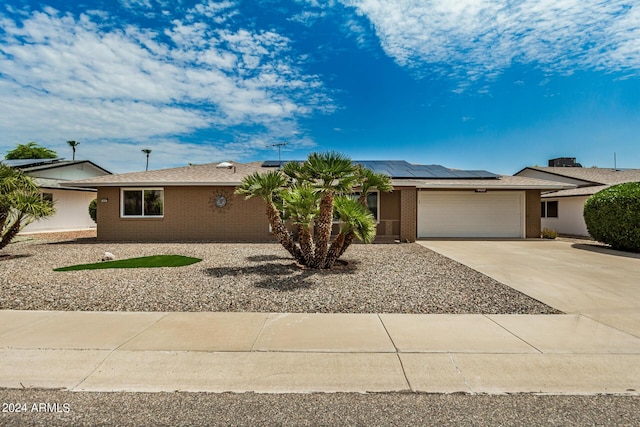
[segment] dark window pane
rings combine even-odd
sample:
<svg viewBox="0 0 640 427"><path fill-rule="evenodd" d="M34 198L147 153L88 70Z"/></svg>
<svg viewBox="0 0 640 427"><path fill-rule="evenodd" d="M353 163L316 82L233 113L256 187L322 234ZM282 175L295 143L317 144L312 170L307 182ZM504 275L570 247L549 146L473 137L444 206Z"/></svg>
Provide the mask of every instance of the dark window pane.
<svg viewBox="0 0 640 427"><path fill-rule="evenodd" d="M127 216L142 216L142 191L138 190L133 190L127 191L123 191L124 215Z"/></svg>
<svg viewBox="0 0 640 427"><path fill-rule="evenodd" d="M144 216L163 216L163 203L162 190L144 190Z"/></svg>
<svg viewBox="0 0 640 427"><path fill-rule="evenodd" d="M378 193L370 193L367 197L367 206L372 213L375 219L378 220Z"/></svg>
<svg viewBox="0 0 640 427"><path fill-rule="evenodd" d="M558 216L558 201L551 201L547 202L547 217L557 218Z"/></svg>
<svg viewBox="0 0 640 427"><path fill-rule="evenodd" d="M42 196L42 200L46 201L53 202L53 194L51 193L42 193L41 196Z"/></svg>
<svg viewBox="0 0 640 427"><path fill-rule="evenodd" d="M546 217L546 202L541 202L541 217L544 218Z"/></svg>

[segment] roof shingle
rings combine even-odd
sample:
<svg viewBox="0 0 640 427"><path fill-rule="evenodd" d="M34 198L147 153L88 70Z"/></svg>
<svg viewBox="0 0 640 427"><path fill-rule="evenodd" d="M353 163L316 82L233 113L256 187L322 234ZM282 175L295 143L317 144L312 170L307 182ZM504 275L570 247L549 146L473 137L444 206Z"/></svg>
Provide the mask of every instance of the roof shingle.
<svg viewBox="0 0 640 427"><path fill-rule="evenodd" d="M612 185L627 182L640 182L640 169L627 169L617 170L605 168L591 168L569 167L530 167L530 169L536 170L560 176L564 176L585 181L595 184L607 184Z"/></svg>
<svg viewBox="0 0 640 427"><path fill-rule="evenodd" d="M173 185L171 186L188 185L192 186L205 185L236 186L241 184L243 178L256 172L262 170L261 162L245 163L232 163L233 167L217 167L218 163L185 166L181 167L103 176L70 182L68 185L83 187L134 186Z"/></svg>

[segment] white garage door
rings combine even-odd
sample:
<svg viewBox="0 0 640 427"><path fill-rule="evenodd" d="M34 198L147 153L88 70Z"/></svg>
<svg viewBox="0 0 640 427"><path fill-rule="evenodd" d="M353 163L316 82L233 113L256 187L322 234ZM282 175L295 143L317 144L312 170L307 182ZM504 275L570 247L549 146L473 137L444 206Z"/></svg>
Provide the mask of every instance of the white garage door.
<svg viewBox="0 0 640 427"><path fill-rule="evenodd" d="M441 191L420 191L418 195L418 237L484 237L519 238L524 237L524 192L513 191L489 191L485 193L479 193L468 191L449 192Z"/></svg>

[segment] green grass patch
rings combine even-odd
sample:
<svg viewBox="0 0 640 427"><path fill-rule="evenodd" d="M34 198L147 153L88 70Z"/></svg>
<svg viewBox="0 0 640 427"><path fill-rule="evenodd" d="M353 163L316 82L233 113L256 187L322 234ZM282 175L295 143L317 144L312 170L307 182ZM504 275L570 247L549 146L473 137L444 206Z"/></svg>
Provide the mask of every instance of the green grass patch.
<svg viewBox="0 0 640 427"><path fill-rule="evenodd" d="M147 268L170 267L179 267L193 264L202 261L202 259L177 255L156 255L150 256L101 262L88 264L83 264L58 268L53 271L66 271L89 270L105 269L124 268Z"/></svg>

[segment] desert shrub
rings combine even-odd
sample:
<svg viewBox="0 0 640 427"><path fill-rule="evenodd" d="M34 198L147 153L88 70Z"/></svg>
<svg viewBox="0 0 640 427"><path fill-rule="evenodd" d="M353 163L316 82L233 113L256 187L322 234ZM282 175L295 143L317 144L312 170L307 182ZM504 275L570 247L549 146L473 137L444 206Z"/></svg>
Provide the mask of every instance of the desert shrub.
<svg viewBox="0 0 640 427"><path fill-rule="evenodd" d="M616 185L596 193L587 200L584 207L584 218L590 235L596 240L609 245L613 248L627 251L640 252L640 182L633 182Z"/></svg>
<svg viewBox="0 0 640 427"><path fill-rule="evenodd" d="M88 210L89 214L93 221L97 223L97 199L93 199L90 203L88 207Z"/></svg>
<svg viewBox="0 0 640 427"><path fill-rule="evenodd" d="M556 239L558 235L558 234L555 230L548 228L544 228L542 231L542 237L546 239Z"/></svg>

